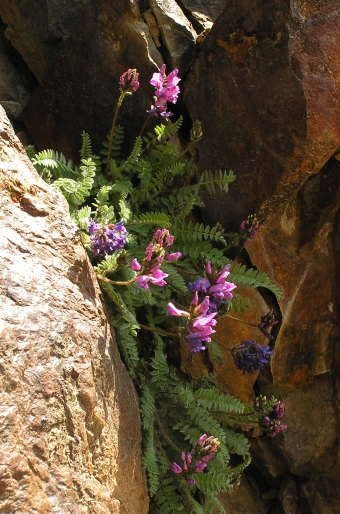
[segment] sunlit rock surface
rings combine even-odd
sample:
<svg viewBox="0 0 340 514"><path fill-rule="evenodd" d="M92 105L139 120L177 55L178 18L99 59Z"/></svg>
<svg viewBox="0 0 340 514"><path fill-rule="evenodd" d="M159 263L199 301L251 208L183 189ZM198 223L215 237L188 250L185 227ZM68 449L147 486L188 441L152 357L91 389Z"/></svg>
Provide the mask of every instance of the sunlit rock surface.
<svg viewBox="0 0 340 514"><path fill-rule="evenodd" d="M0 425L0 511L10 513L52 512L142 514L149 510L145 478L141 466L141 435L137 396L126 370L121 361L102 306L95 276L63 198L38 177L13 131L4 112L0 107L0 188L1 192L0 271L1 296L0 311L0 394L1 402Z"/></svg>

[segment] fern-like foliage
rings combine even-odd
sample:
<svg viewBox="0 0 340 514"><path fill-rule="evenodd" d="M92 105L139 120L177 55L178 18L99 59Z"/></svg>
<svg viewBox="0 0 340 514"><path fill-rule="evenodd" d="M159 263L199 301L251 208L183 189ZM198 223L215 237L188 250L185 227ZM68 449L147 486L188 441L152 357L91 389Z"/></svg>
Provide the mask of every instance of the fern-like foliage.
<svg viewBox="0 0 340 514"><path fill-rule="evenodd" d="M228 171L230 172L219 170L214 172L210 171L204 171L200 177L198 184L201 186L205 186L210 194L215 194L216 188L217 186L220 191L228 192L229 184L235 180L236 178L232 171Z"/></svg>
<svg viewBox="0 0 340 514"><path fill-rule="evenodd" d="M280 288L275 284L271 280L265 273L263 273L256 269L251 268L247 269L245 265L238 264L232 269L228 279L237 284L240 289L240 287L249 286L255 288L262 287L266 288L275 294L278 299L282 299L282 292Z"/></svg>
<svg viewBox="0 0 340 514"><path fill-rule="evenodd" d="M249 443L244 432L257 427L262 415L233 396L222 393L211 374L194 381L181 367L181 358L188 330L198 329L193 320L205 310L201 303L206 295L214 299L212 291L199 291L193 300L192 283L199 278L210 277L206 261L211 261L213 281L228 263L232 266L228 280L238 285L232 300L223 301L223 308L216 316L230 312L241 313L251 307L249 299L241 294L243 287L267 288L280 299L283 293L263 272L234 263L228 258L230 246L238 246L245 240L245 233L227 234L219 223L213 226L196 221L195 208L204 206L201 194L215 195L217 191L227 192L230 184L235 180L234 174L223 170L199 172L196 165L183 157L200 136L200 124L194 123L191 142L181 151L174 139L184 120L180 117L173 123L163 123L137 138L128 156L123 158L124 130L119 125L114 126L103 145L102 158L94 155L90 136L83 131L79 164L75 164L59 152L47 150L37 153L30 146L27 151L38 173L67 198L73 219L79 226L84 244L95 267L122 358L139 392L143 437L143 461L147 474L150 494L155 511L164 514L226 514L218 496L222 492L230 492L250 462ZM127 231L125 246L104 258L92 255L94 235L88 231L91 219L102 225L96 233L101 243L113 235L116 222L123 222ZM206 469L202 473L197 472L195 461L200 458L202 433L218 439ZM206 346L212 363L221 363L224 357L218 342L213 339ZM168 316L170 301L183 310L180 316ZM163 242L154 232L158 229L168 229L174 239L167 232ZM184 468L185 454L193 459L192 467ZM184 469L173 468L171 462L179 463Z"/></svg>

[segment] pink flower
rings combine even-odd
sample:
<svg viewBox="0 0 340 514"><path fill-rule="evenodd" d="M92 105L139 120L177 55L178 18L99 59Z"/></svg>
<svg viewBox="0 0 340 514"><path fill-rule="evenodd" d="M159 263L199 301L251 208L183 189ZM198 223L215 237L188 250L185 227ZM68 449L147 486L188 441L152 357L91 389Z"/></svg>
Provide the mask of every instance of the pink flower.
<svg viewBox="0 0 340 514"><path fill-rule="evenodd" d="M121 90L126 92L127 93L131 93L135 91L139 88L140 83L139 85L138 78L139 74L136 69L130 69L123 73L123 74L120 78L120 82Z"/></svg>
<svg viewBox="0 0 340 514"><path fill-rule="evenodd" d="M167 76L165 72L166 66L164 63L161 67L159 72L153 74L153 76L150 82L156 88L155 95L155 105L147 112L151 115L158 116L170 116L174 113L167 111L167 102L176 103L180 89L178 85L177 85L181 79L178 76L178 70L175 69Z"/></svg>
<svg viewBox="0 0 340 514"><path fill-rule="evenodd" d="M182 468L176 463L174 463L176 462L172 463L171 469L174 473L178 474L182 472Z"/></svg>
<svg viewBox="0 0 340 514"><path fill-rule="evenodd" d="M190 313L176 308L173 303L168 303L168 305L167 306L169 315L174 316L186 317L190 317Z"/></svg>
<svg viewBox="0 0 340 514"><path fill-rule="evenodd" d="M152 242L146 247L144 261L142 265L135 259L132 261L131 266L135 271L140 272L135 280L137 285L147 290L149 288L148 284L149 282L157 286L163 286L168 283L164 280L169 275L160 270L161 265L164 259L173 260L177 260L181 255L180 251L171 254L167 254L166 247L173 245L174 237L170 235L168 229L158 229L155 233L154 237L157 243Z"/></svg>
<svg viewBox="0 0 340 514"><path fill-rule="evenodd" d="M149 288L148 283L149 282L157 286L163 286L167 284L165 280L164 279L169 275L156 268L152 270L151 269L149 274L147 275L141 275L137 276L135 280L137 284L138 285L143 288L147 290Z"/></svg>
<svg viewBox="0 0 340 514"><path fill-rule="evenodd" d="M195 465L194 472L198 473L203 471L207 466L207 464L201 460L197 460Z"/></svg>
<svg viewBox="0 0 340 514"><path fill-rule="evenodd" d="M182 253L178 252L173 252L175 253L165 255L165 259L168 260L176 260L182 256Z"/></svg>
<svg viewBox="0 0 340 514"><path fill-rule="evenodd" d="M140 271L141 269L141 265L139 264L137 259L136 258L132 261L131 265L132 269L136 271Z"/></svg>

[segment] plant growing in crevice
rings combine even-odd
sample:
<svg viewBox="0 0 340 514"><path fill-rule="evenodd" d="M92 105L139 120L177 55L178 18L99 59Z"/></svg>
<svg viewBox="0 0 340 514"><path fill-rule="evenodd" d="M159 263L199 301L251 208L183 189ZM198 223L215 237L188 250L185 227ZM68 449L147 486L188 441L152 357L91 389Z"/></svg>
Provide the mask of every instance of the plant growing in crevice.
<svg viewBox="0 0 340 514"><path fill-rule="evenodd" d="M192 209L204 205L200 193L205 189L213 193L217 188L225 192L236 178L232 172L223 170L200 172L187 157L189 150L202 136L201 124L194 121L189 143L180 151L174 143L174 138L183 121L181 116L172 124L168 119L172 114L167 104L176 102L180 91L178 71L174 70L167 75L165 64L150 80L155 89L155 100L147 114L147 120L136 139L130 154L125 158L121 157L125 129L117 123L123 99L139 90L138 72L130 68L120 79L121 92L110 131L100 158L93 153L89 135L83 132L79 167L52 149L36 153L32 147L27 150L38 172L68 199L72 218L78 225L102 289L123 359L139 393L143 432L144 462L147 473L153 512L172 513L206 513L225 512L218 496L220 492L231 491L250 462L249 442L246 436L256 432L271 438L287 428L281 421L284 411L283 403L274 398L257 397L252 405L245 405L235 397L222 392L212 373L196 381L180 372L180 358L169 358L181 344L193 355L208 351L212 360L218 362L221 358L220 342L215 339L215 328L221 316L234 317L251 307L249 299L241 294L243 286L267 288L279 298L282 292L265 274L233 262L228 257L228 250L256 237L259 224L254 214L241 222L238 232L227 234L218 222L214 227L193 221ZM229 349L237 367L244 373L254 373L267 364L273 352L272 346L264 346L251 339L239 343ZM271 309L258 323L248 323L271 341L270 329L277 322ZM162 121L151 131L146 131L148 120L156 116Z"/></svg>

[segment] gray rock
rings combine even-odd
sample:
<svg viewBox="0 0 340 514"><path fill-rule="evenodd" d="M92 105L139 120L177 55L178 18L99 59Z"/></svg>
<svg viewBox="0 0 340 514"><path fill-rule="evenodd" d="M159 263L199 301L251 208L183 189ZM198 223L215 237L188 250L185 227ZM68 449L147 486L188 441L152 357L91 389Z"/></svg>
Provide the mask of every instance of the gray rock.
<svg viewBox="0 0 340 514"><path fill-rule="evenodd" d="M166 48L169 53L170 63L173 68L178 68L181 74L188 69L196 53L196 41L197 35L192 25L175 0L150 0L150 7L156 18L162 37L163 42Z"/></svg>

